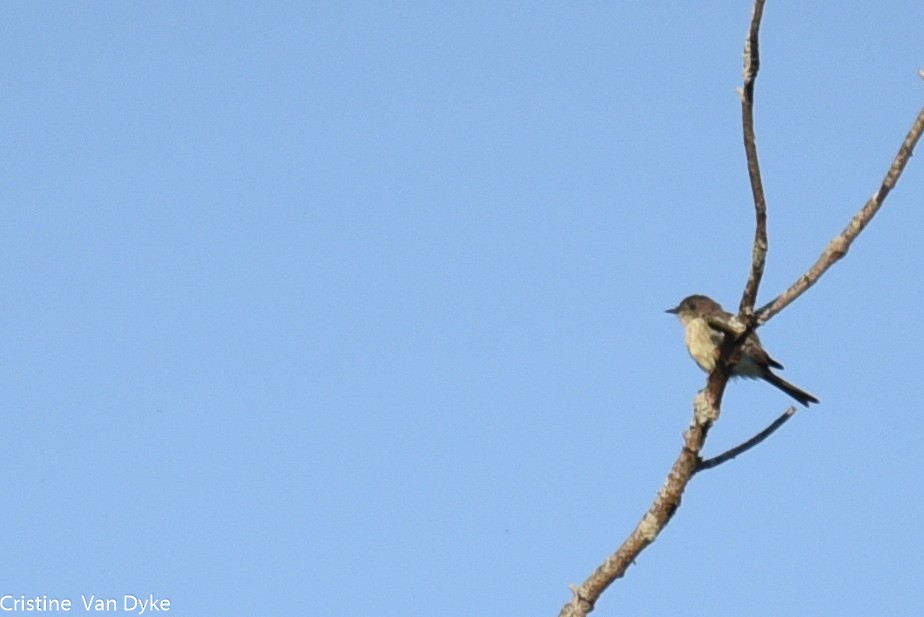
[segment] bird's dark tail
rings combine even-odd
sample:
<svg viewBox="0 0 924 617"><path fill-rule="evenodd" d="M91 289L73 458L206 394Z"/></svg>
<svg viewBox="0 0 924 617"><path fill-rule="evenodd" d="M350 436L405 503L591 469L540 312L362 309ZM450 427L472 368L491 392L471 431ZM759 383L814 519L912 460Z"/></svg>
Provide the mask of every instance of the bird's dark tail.
<svg viewBox="0 0 924 617"><path fill-rule="evenodd" d="M783 379L770 371L766 371L762 378L769 383L783 391L804 406L808 407L811 402L817 404L820 402L817 398Z"/></svg>

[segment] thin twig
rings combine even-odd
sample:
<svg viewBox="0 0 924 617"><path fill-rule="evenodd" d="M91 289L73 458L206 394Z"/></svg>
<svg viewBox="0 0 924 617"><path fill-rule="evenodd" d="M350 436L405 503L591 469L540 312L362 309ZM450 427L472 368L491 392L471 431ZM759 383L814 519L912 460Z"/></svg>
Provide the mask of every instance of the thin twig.
<svg viewBox="0 0 924 617"><path fill-rule="evenodd" d="M753 115L754 99L754 86L759 69L759 31L765 0L755 0L750 27L744 48L744 82L740 91L742 110L743 138L755 212L756 222L750 273L740 303L739 312L749 325L753 322L751 317L765 266L768 243L766 220L766 202L758 159Z"/></svg>
<svg viewBox="0 0 924 617"><path fill-rule="evenodd" d="M877 191L854 216L844 230L828 244L816 262L782 294L760 309L755 315L757 324L763 324L777 314L818 281L821 276L837 261L845 256L854 240L879 210L889 193L896 184L912 154L915 146L924 131L924 109L923 107L900 147L897 154Z"/></svg>
<svg viewBox="0 0 924 617"><path fill-rule="evenodd" d="M796 413L796 408L792 405L785 412L766 428L748 440L737 446L715 457L701 461L697 467L696 472L698 472L716 467L721 464L730 460L758 445L779 428Z"/></svg>

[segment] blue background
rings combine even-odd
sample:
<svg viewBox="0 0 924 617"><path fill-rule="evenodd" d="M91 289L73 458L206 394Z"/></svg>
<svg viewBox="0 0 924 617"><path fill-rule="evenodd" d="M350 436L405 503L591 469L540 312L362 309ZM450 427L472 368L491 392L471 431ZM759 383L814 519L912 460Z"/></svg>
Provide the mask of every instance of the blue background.
<svg viewBox="0 0 924 617"><path fill-rule="evenodd" d="M705 381L682 347L682 328L662 311L690 293L706 293L735 308L749 268L753 216L740 130L741 53L751 3L708 2L464 3L7 3L2 10L0 301L3 431L0 453L0 594L72 597L80 614L79 595L170 597L173 615L552 615L641 518L678 452L694 394ZM924 536L919 454L924 428L920 381L924 170L915 158L879 216L821 283L760 331L766 347L787 366L785 376L823 400L746 456L694 479L675 520L598 605L598 615L921 615L924 611ZM760 301L767 302L800 275L877 187L923 100L924 3L898 0L877 4L768 2L755 114L769 208L770 251ZM789 405L784 395L762 383L736 382L706 449L713 455L751 436Z"/></svg>

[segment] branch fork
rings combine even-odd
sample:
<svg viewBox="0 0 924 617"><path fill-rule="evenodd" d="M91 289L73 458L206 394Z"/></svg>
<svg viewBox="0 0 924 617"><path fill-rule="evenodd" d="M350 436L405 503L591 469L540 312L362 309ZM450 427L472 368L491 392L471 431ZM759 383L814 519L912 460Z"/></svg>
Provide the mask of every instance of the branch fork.
<svg viewBox="0 0 924 617"><path fill-rule="evenodd" d="M837 261L846 255L852 242L873 218L900 177L924 129L924 107L919 113L878 189L837 237L831 240L815 263L786 290L756 312L754 307L764 269L768 243L766 225L766 205L757 153L753 116L754 86L759 69L759 31L765 0L755 0L749 29L744 48L743 86L739 89L742 106L743 138L755 212L755 231L750 272L742 295L737 318L708 318L709 325L726 333L715 370L709 375L706 386L694 397L692 421L683 435L684 443L665 481L652 504L622 545L611 555L580 586L570 585L573 596L561 609L559 617L583 617L591 612L600 596L614 581L623 576L641 552L658 537L676 512L687 484L696 473L716 467L746 452L768 438L796 413L792 406L763 430L741 444L715 457L704 459L700 455L711 427L718 420L722 397L740 346L753 331L777 314L813 285Z"/></svg>

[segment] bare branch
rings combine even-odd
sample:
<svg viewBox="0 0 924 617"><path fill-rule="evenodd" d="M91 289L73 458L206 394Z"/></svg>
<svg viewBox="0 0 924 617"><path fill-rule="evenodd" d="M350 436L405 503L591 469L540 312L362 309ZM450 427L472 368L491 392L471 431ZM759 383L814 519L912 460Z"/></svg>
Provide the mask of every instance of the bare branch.
<svg viewBox="0 0 924 617"><path fill-rule="evenodd" d="M747 441L714 458L703 460L700 456L710 429L719 417L722 396L741 346L753 330L795 299L817 280L832 263L845 255L850 244L876 212L900 176L924 127L924 108L909 133L879 190L855 217L841 235L831 242L817 263L787 291L755 314L753 309L764 269L767 249L766 206L757 155L753 118L753 89L759 66L758 34L765 0L755 0L751 23L744 51L744 82L741 92L744 141L755 206L756 226L751 272L741 300L739 317L709 319L709 324L728 334L721 345L715 369L709 376L706 386L694 399L693 419L685 433L683 446L666 479L646 513L619 548L611 555L579 586L570 586L574 597L560 609L560 617L584 617L591 612L602 593L616 580L622 577L641 552L656 539L678 510L685 487L697 472L715 467L751 449L767 438L794 415L795 407L790 408L765 429Z"/></svg>
<svg viewBox="0 0 924 617"><path fill-rule="evenodd" d="M684 444L657 496L641 520L620 547L611 555L579 586L570 586L574 597L560 610L560 617L584 617L593 610L596 602L609 585L623 576L641 552L654 541L671 519L679 506L683 492L700 465L700 455L710 428L718 417L721 399L730 374L727 368L720 363L720 367L710 375L706 386L694 399L694 411L691 423L684 435Z"/></svg>
<svg viewBox="0 0 924 617"><path fill-rule="evenodd" d="M759 68L759 44L758 35L764 7L764 0L756 0L753 9L751 22L744 48L744 81L741 90L743 137L755 211L756 224L750 273L740 302L739 313L750 322L760 283L763 275L768 247L766 220L766 202L758 159L753 114L754 98L754 86Z"/></svg>
<svg viewBox="0 0 924 617"><path fill-rule="evenodd" d="M698 472L716 467L721 464L730 460L758 445L779 428L796 413L796 408L792 405L785 412L766 428L750 439L735 447L730 449L718 456L701 461L697 467L696 472Z"/></svg>
<svg viewBox="0 0 924 617"><path fill-rule="evenodd" d="M924 129L924 109L923 107L900 147L897 154L877 191L854 216L844 230L827 245L815 264L783 293L758 311L756 315L757 324L763 324L777 314L818 281L821 276L837 261L846 255L853 241L877 213L888 195L899 179Z"/></svg>

